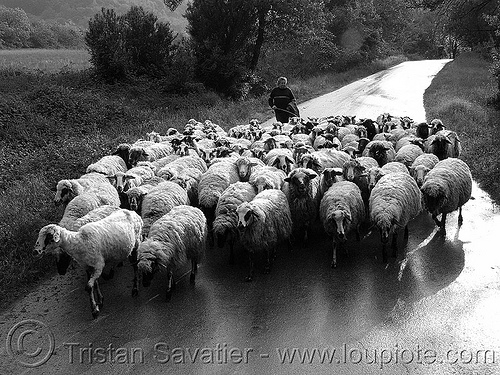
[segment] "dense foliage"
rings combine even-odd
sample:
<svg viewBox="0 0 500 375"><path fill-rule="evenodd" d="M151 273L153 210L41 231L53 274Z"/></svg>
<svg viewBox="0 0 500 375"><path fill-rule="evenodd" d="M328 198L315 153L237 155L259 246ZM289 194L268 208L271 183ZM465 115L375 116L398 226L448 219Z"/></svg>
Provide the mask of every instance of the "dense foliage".
<svg viewBox="0 0 500 375"><path fill-rule="evenodd" d="M134 6L124 15L117 15L113 9L103 9L90 20L88 30L85 35L85 41L90 52L91 56L90 60L99 76L107 81L112 82L133 76L140 76L145 75L153 77L162 77L168 72L171 65L176 47L173 43L174 35L168 24L158 22L157 18L151 13L145 12L143 8Z"/></svg>
<svg viewBox="0 0 500 375"><path fill-rule="evenodd" d="M84 44L82 30L74 24L69 22L64 24L53 22L48 22L41 20L31 20L23 9L17 8L10 8L0 5L0 48L83 48Z"/></svg>

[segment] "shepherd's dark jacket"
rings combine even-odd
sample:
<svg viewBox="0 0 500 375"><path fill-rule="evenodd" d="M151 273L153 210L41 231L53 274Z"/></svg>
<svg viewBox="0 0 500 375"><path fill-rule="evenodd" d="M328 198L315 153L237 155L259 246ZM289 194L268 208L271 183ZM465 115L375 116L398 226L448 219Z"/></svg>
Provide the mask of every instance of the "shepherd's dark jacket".
<svg viewBox="0 0 500 375"><path fill-rule="evenodd" d="M269 105L272 107L274 104L278 108L286 110L289 103L295 98L290 88L286 87L284 88L276 87L271 90L269 101Z"/></svg>

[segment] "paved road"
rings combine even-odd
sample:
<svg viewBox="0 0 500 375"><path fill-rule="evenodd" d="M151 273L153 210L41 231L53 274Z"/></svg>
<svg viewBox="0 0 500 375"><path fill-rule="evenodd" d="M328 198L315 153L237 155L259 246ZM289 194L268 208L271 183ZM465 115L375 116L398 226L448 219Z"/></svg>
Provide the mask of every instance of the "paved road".
<svg viewBox="0 0 500 375"><path fill-rule="evenodd" d="M292 251L280 249L271 274L256 273L253 283L243 282L247 264L242 252L238 250L236 264L228 266L228 249L209 248L205 262L200 267L196 285L191 285L183 269L176 274L177 287L171 301L166 303L164 296L166 280L157 277L150 288L142 288L137 298L131 298L132 274L129 266L118 269L114 279L102 282L105 305L99 318L92 321L87 295L83 290L85 275L77 268L66 275L52 278L0 315L0 374L154 374L158 373L191 374L498 374L500 357L500 303L500 253L498 249L500 221L499 209L481 189L474 185L473 199L463 208L464 224L457 228L457 213L448 216L446 236L439 235L429 216L423 213L411 223L408 242L400 241L400 255L382 264L379 237L364 227L362 242L350 239L347 245L348 255L340 253L336 270L329 268L331 241L317 228L306 245L294 245ZM407 63L377 75L379 86L384 87L384 77L398 73L410 75L416 68ZM20 365L19 360L29 364L42 360L52 341L54 352L47 362L35 368ZM26 319L36 319L46 326L22 324L14 330L10 328ZM431 77L437 70L431 61L426 77ZM343 109L327 108L334 113L343 113ZM25 355L16 352L22 343ZM345 113L362 113L356 109ZM427 85L421 84L420 95Z"/></svg>

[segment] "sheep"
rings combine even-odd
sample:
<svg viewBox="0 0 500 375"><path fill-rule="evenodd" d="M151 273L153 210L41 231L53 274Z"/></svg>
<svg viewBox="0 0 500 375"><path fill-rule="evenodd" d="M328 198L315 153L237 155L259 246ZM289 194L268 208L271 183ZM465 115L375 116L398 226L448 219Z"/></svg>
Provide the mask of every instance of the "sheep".
<svg viewBox="0 0 500 375"><path fill-rule="evenodd" d="M359 121L359 125L361 125L365 127L367 132L366 137L367 138L371 141L377 133L378 131L377 126L376 128L375 123L372 119L366 118L368 119L363 119Z"/></svg>
<svg viewBox="0 0 500 375"><path fill-rule="evenodd" d="M418 186L421 187L428 172L439 162L439 158L434 154L424 153L416 158L412 164L409 169L411 175L416 181Z"/></svg>
<svg viewBox="0 0 500 375"><path fill-rule="evenodd" d="M118 172L114 174L108 176L109 181L116 189L120 193L125 193L130 188L136 186L140 186L144 180L149 179L155 176L153 169L151 167L143 165L138 165L140 166L133 167L126 172Z"/></svg>
<svg viewBox="0 0 500 375"><path fill-rule="evenodd" d="M155 174L157 174L159 170L165 166L166 165L174 161L179 158L180 158L180 155L175 154L171 154L171 155L166 156L151 162L151 163L155 168Z"/></svg>
<svg viewBox="0 0 500 375"><path fill-rule="evenodd" d="M102 184L106 184L109 185L109 182L103 174L92 172L81 176L77 179L66 179L60 180L57 184L56 189L56 193L54 198L54 202L57 206L61 204L65 207L74 197L79 195L83 193L84 191Z"/></svg>
<svg viewBox="0 0 500 375"><path fill-rule="evenodd" d="M266 155L264 159L265 164L269 166L273 166L284 171L287 175L295 166L295 162L293 158L293 154L291 150L287 149L280 148L276 148L269 151Z"/></svg>
<svg viewBox="0 0 500 375"><path fill-rule="evenodd" d="M88 279L85 290L89 293L92 316L96 319L103 305L103 297L100 291L98 280L106 264L121 262L128 258L134 264L141 239L141 234L143 223L139 215L132 211L121 209L100 220L83 225L76 231L69 230L56 224L45 225L40 231L34 248L37 254L49 253L60 248L86 269ZM132 294L136 295L138 290L137 285L137 267L134 266L134 278Z"/></svg>
<svg viewBox="0 0 500 375"><path fill-rule="evenodd" d="M120 202L118 194L114 188L108 183L108 184L111 189L107 188L104 189L100 187L90 189L79 195L69 202L64 211L63 217L62 217L58 225L70 230L76 230L75 221L88 213L94 209L101 206L106 205L119 206Z"/></svg>
<svg viewBox="0 0 500 375"><path fill-rule="evenodd" d="M167 164L155 173L156 175L165 179L168 180L178 175L184 169L189 168L193 168L197 169L202 173L206 172L208 168L204 160L198 156L192 155L181 157Z"/></svg>
<svg viewBox="0 0 500 375"><path fill-rule="evenodd" d="M125 194L126 194L128 201L128 205L132 211L134 211L140 214L142 209L142 203L144 198L155 185L149 184L143 184L139 186L135 186L127 190Z"/></svg>
<svg viewBox="0 0 500 375"><path fill-rule="evenodd" d="M230 251L229 263L234 264L234 243L238 236L238 232L237 228L238 222L238 217L235 209L242 203L252 201L256 195L254 187L248 182L236 182L225 189L219 199L215 212L215 218L213 224L213 230L214 236L217 240L217 243L220 248L224 246L226 240L228 240Z"/></svg>
<svg viewBox="0 0 500 375"><path fill-rule="evenodd" d="M240 241L249 254L249 272L245 280L249 282L253 280L254 266L254 257L255 253L263 251L265 254L265 261L264 272L269 274L271 266L271 254L274 258L278 244L289 239L292 232L292 223L291 214L287 199L285 195L282 191L274 189L269 189L257 194L251 202L244 202L237 207L236 211L238 215L238 226L240 237Z"/></svg>
<svg viewBox="0 0 500 375"><path fill-rule="evenodd" d="M410 144L419 146L423 151L424 147L424 139L420 138L415 135L406 135L398 140L396 143L394 148L396 152L397 153L401 148L402 147L406 145L410 145Z"/></svg>
<svg viewBox="0 0 500 375"><path fill-rule="evenodd" d="M392 234L392 240L393 256L397 256L397 232L398 228L405 228L405 239L408 238L408 223L420 213L422 208L421 201L421 193L414 179L407 173L398 172L400 173L391 173L382 177L375 186L371 192L369 200L369 219L373 226L378 228L380 232L382 245L382 259L385 264L387 261L386 245L389 239L389 235Z"/></svg>
<svg viewBox="0 0 500 375"><path fill-rule="evenodd" d="M320 178L319 189L319 195L321 199L328 189L335 183L343 180L343 172L342 168L325 168L321 173Z"/></svg>
<svg viewBox="0 0 500 375"><path fill-rule="evenodd" d="M416 137L420 138L424 140L428 138L430 134L430 130L431 126L426 122L422 122L418 124L417 124L415 128L416 130Z"/></svg>
<svg viewBox="0 0 500 375"><path fill-rule="evenodd" d="M442 120L438 119L432 119L430 123L431 135L435 135L438 131L445 130L446 128L443 123Z"/></svg>
<svg viewBox="0 0 500 375"><path fill-rule="evenodd" d="M161 158L173 154L173 149L169 142L165 143L152 143L151 145L145 146L131 145L129 152L129 165L134 166L140 161L154 161Z"/></svg>
<svg viewBox="0 0 500 375"><path fill-rule="evenodd" d="M94 163L90 164L86 169L86 173L91 173L93 172L102 174L106 176L113 175L119 172L126 172L128 168L124 160L120 156L116 155L106 155Z"/></svg>
<svg viewBox="0 0 500 375"><path fill-rule="evenodd" d="M356 231L357 240L360 241L359 227L364 222L366 213L365 207L359 187L351 181L341 181L332 185L327 191L321 200L319 210L320 220L326 233L333 238L332 259L331 268L337 267L337 247L347 239L347 235L352 231Z"/></svg>
<svg viewBox="0 0 500 375"><path fill-rule="evenodd" d="M304 231L302 239L307 242L309 228L314 222L317 216L320 198L319 193L319 181L318 174L313 170L306 168L298 168L290 172L285 179L282 190L287 198L292 217L294 232L295 233Z"/></svg>
<svg viewBox="0 0 500 375"><path fill-rule="evenodd" d="M378 162L379 166L382 166L388 162L393 161L395 156L395 151L393 146L391 142L387 141L382 141L374 140L367 144L365 149L362 154L362 156L369 156L374 158Z"/></svg>
<svg viewBox="0 0 500 375"><path fill-rule="evenodd" d="M400 172L405 173L409 173L408 168L403 164L399 162L390 162L381 167L372 167L367 170L368 186L370 192L374 187L381 177L390 173L395 173Z"/></svg>
<svg viewBox="0 0 500 375"><path fill-rule="evenodd" d="M194 168L184 168L182 171L168 181L174 182L179 185L185 189L188 195L190 205L194 206L198 206L198 187L202 174L201 170Z"/></svg>
<svg viewBox="0 0 500 375"><path fill-rule="evenodd" d="M145 237L148 235L151 225L162 216L170 211L174 207L180 205L189 205L189 199L186 190L177 184L170 181L165 181L153 187L143 199L141 212L141 216L144 222L143 230L143 234Z"/></svg>
<svg viewBox="0 0 500 375"><path fill-rule="evenodd" d="M235 162L239 175L240 181L247 182L249 181L251 175L256 169L265 165L259 158L239 157Z"/></svg>
<svg viewBox="0 0 500 375"><path fill-rule="evenodd" d="M421 147L413 144L409 144L401 147L395 154L394 161L402 163L408 168L410 167L416 158L424 153Z"/></svg>
<svg viewBox="0 0 500 375"><path fill-rule="evenodd" d="M456 132L448 130L441 130L436 133L432 139L429 138L430 140L428 152L435 154L441 160L445 159L449 157L454 158L459 158L462 149L460 140Z"/></svg>
<svg viewBox="0 0 500 375"><path fill-rule="evenodd" d="M467 164L458 158L448 158L438 162L428 173L421 188L425 207L431 214L433 219L440 229L444 233L447 214L459 209L458 224L461 225L463 221L462 212L462 206L471 198L472 184L472 178L470 170ZM441 220L436 219L439 214L441 214Z"/></svg>
<svg viewBox="0 0 500 375"><path fill-rule="evenodd" d="M205 217L200 209L185 205L178 205L161 217L152 225L147 238L139 245L137 266L142 277L143 286L148 287L151 283L153 277L160 267L166 268L167 274L167 284L166 299L170 300L174 286L173 271L183 266L190 260L191 264L190 282L194 284L197 271L198 263L204 257L207 233L207 225Z"/></svg>
<svg viewBox="0 0 500 375"><path fill-rule="evenodd" d="M299 165L303 168L308 168L313 170L317 173L321 173L323 169L328 168L342 168L345 162L349 161L352 158L346 153L341 151L331 150L320 150L314 152L310 154L306 154L302 155Z"/></svg>
<svg viewBox="0 0 500 375"><path fill-rule="evenodd" d="M239 181L239 176L237 168L233 161L221 161L211 165L205 173L201 177L198 187L198 201L200 207L204 213L206 215L209 229L209 239L211 245L213 240L213 239L211 230L216 206L219 199L222 194L227 187L232 184Z"/></svg>
<svg viewBox="0 0 500 375"><path fill-rule="evenodd" d="M274 167L269 166L265 166L260 168L253 173L252 174L249 181L254 188L259 193L266 189L281 189L285 180L287 176L285 172L281 170Z"/></svg>
<svg viewBox="0 0 500 375"><path fill-rule="evenodd" d="M355 159L352 159L346 162L342 167L343 171L343 176L345 180L350 181L356 184L359 188L366 208L368 207L368 201L370 193L367 175L367 169L378 166L378 162L374 158L367 156L362 156Z"/></svg>

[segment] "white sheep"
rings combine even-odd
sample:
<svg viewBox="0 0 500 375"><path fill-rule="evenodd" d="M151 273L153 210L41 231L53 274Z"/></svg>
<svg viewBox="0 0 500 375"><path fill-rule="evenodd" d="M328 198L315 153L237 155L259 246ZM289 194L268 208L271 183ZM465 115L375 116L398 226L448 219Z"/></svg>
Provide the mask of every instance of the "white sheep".
<svg viewBox="0 0 500 375"><path fill-rule="evenodd" d="M435 222L444 233L447 214L459 209L458 224L461 225L463 221L462 212L462 206L471 198L472 184L472 178L470 170L467 164L458 158L448 158L438 162L428 173L421 188L424 204L426 208L431 214ZM439 214L441 214L441 220L436 219Z"/></svg>
<svg viewBox="0 0 500 375"><path fill-rule="evenodd" d="M198 206L198 189L199 183L201 179L202 173L199 169L195 168L185 168L169 180L179 185L185 189L188 195L190 205L194 206Z"/></svg>
<svg viewBox="0 0 500 375"><path fill-rule="evenodd" d="M258 169L251 175L249 183L256 189L257 193L259 193L266 189L281 189L287 176L283 170L273 167L269 166L265 166Z"/></svg>
<svg viewBox="0 0 500 375"><path fill-rule="evenodd" d="M361 193L366 209L368 206L368 201L370 193L367 171L371 168L378 166L378 162L374 158L367 156L361 156L355 159L351 159L343 164L343 176L345 180L353 182L360 188Z"/></svg>
<svg viewBox="0 0 500 375"><path fill-rule="evenodd" d="M174 286L173 271L183 266L190 260L191 266L190 282L194 284L199 260L203 258L205 250L207 233L207 226L206 219L201 210L192 206L180 205L173 208L167 213L161 217L152 225L147 238L140 245L138 251L138 268L143 280L143 286L149 286L154 275L162 266L167 272L167 286L166 297L169 301Z"/></svg>
<svg viewBox="0 0 500 375"><path fill-rule="evenodd" d="M85 289L89 292L92 315L95 319L103 305L103 297L100 291L98 280L106 264L123 262L127 257L134 264L141 239L141 234L143 223L139 215L132 211L121 209L100 220L82 225L76 232L54 224L50 224L43 227L40 231L35 246L35 252L39 254L52 252L61 249L86 269L88 280ZM137 294L137 269L134 265L134 282L133 295ZM97 303L95 297L97 293Z"/></svg>
<svg viewBox="0 0 500 375"><path fill-rule="evenodd" d="M411 175L416 181L418 186L421 187L428 172L439 162L439 158L434 154L424 153L416 158L412 164L409 169Z"/></svg>
<svg viewBox="0 0 500 375"><path fill-rule="evenodd" d="M142 202L141 216L144 222L143 233L144 237L148 235L151 225L162 216L170 211L174 207L180 205L189 205L189 199L186 190L174 182L166 181L155 186L149 190L148 194L145 195Z"/></svg>
<svg viewBox="0 0 500 375"><path fill-rule="evenodd" d="M320 200L319 185L319 181L318 174L313 170L305 168L298 168L290 172L283 185L282 190L287 198L292 218L294 233L298 233L298 237L307 242L309 229L317 217Z"/></svg>
<svg viewBox="0 0 500 375"><path fill-rule="evenodd" d="M249 181L251 174L259 168L266 166L263 161L257 158L253 157L239 157L235 162L238 172L240 179L240 181L247 182Z"/></svg>
<svg viewBox="0 0 500 375"><path fill-rule="evenodd" d="M304 154L301 156L299 166L303 168L308 168L313 170L317 173L321 173L323 169L328 168L342 168L345 162L349 161L351 159L349 155L345 152L328 149L329 150L320 150L313 152L309 154Z"/></svg>
<svg viewBox="0 0 500 375"><path fill-rule="evenodd" d="M118 194L114 188L108 183L108 184L112 189L107 188L103 189L99 187L90 189L72 199L65 208L63 216L60 221L59 225L69 230L76 230L75 221L88 213L98 207L105 205L119 206L120 202Z"/></svg>
<svg viewBox="0 0 500 375"><path fill-rule="evenodd" d="M155 176L153 169L151 167L143 165L139 165L131 168L126 172L118 172L114 174L107 176L112 186L114 186L119 193L126 193L126 191L132 187L136 186L140 186L144 180L152 178Z"/></svg>
<svg viewBox="0 0 500 375"><path fill-rule="evenodd" d="M209 239L211 244L213 239L211 233L212 224L217 203L224 190L230 185L236 182L240 181L238 171L233 159L229 161L221 161L211 165L205 173L201 177L198 187L198 198L199 206L205 214L207 218L209 230Z"/></svg>
<svg viewBox="0 0 500 375"><path fill-rule="evenodd" d="M90 164L86 169L86 173L91 173L93 172L102 174L105 176L113 175L119 172L126 172L128 168L124 160L120 156L116 155L106 155L94 163Z"/></svg>
<svg viewBox="0 0 500 375"><path fill-rule="evenodd" d="M265 164L269 166L273 166L284 171L287 175L295 166L295 162L293 158L293 153L291 150L282 148L276 148L269 151L264 158Z"/></svg>
<svg viewBox="0 0 500 375"><path fill-rule="evenodd" d="M224 191L219 199L215 212L215 218L213 224L213 233L219 247L223 247L226 241L229 243L230 251L230 256L229 263L234 264L234 244L238 236L237 226L238 224L238 216L235 209L242 203L252 201L256 195L254 187L249 182L237 182L232 184Z"/></svg>
<svg viewBox="0 0 500 375"><path fill-rule="evenodd" d="M129 152L129 164L132 166L136 166L137 162L142 161L154 161L172 154L173 152L173 148L169 142L161 143L153 143L149 145L145 146L137 145L135 144L131 145Z"/></svg>
<svg viewBox="0 0 500 375"><path fill-rule="evenodd" d="M398 228L405 228L404 234L406 239L408 236L408 223L420 213L422 208L421 203L421 193L414 179L407 173L398 172L400 173L391 173L382 177L375 186L371 192L369 200L369 217L372 225L378 228L380 232L382 245L382 254L383 262L387 262L387 258L386 245L391 234L393 235L392 242L393 256L397 256L397 232Z"/></svg>
<svg viewBox="0 0 500 375"><path fill-rule="evenodd" d="M89 189L97 186L103 184L109 185L109 181L107 179L103 174L99 173L92 172L92 173L85 174L76 179L66 179L60 180L57 184L56 189L56 193L54 198L54 202L56 205L63 204L64 206L76 196L80 195L85 191Z"/></svg>
<svg viewBox="0 0 500 375"><path fill-rule="evenodd" d="M265 252L265 261L264 272L269 274L271 266L271 257L274 257L277 245L284 241L289 240L292 232L292 221L287 199L282 191L274 189L269 189L257 194L251 202L244 202L237 207L238 221L238 228L240 232L240 239L242 244L249 254L249 272L244 281L252 281L254 270L254 261L255 253Z"/></svg>
<svg viewBox="0 0 500 375"><path fill-rule="evenodd" d="M395 154L394 161L402 163L408 168L410 167L416 158L424 153L421 147L417 145L412 144L408 144L401 147Z"/></svg>
<svg viewBox="0 0 500 375"><path fill-rule="evenodd" d="M368 169L367 174L369 191L371 191L374 187L381 177L390 173L409 173L408 168L403 164L399 162L390 162L381 167L372 167Z"/></svg>
<svg viewBox="0 0 500 375"><path fill-rule="evenodd" d="M355 230L357 239L360 242L359 226L364 222L366 213L365 205L361 196L361 192L358 186L352 182L348 181L340 181L332 185L326 192L321 200L319 210L320 220L326 233L333 238L332 259L331 268L337 267L337 247L346 240L349 233Z"/></svg>

